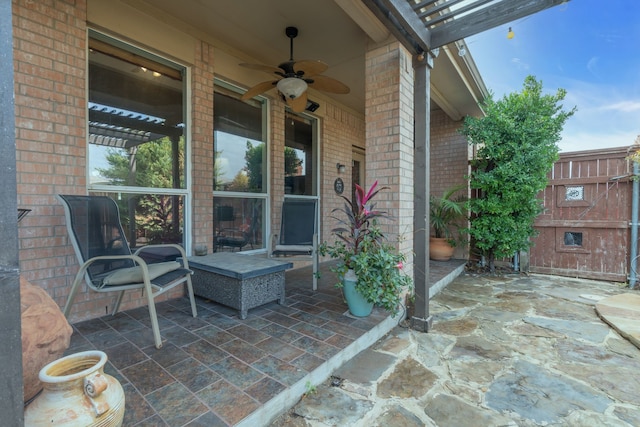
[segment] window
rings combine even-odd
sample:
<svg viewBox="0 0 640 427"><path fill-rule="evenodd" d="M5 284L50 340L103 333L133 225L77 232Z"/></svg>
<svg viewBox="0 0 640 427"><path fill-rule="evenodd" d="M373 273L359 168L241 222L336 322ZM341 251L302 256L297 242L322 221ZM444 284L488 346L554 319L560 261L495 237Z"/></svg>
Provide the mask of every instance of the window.
<svg viewBox="0 0 640 427"><path fill-rule="evenodd" d="M564 235L564 245L567 246L574 246L581 247L582 245L583 236L582 233L578 232L565 232Z"/></svg>
<svg viewBox="0 0 640 427"><path fill-rule="evenodd" d="M589 243L589 229L585 229L565 228L559 227L555 229L555 252L562 253L587 254L591 253Z"/></svg>
<svg viewBox="0 0 640 427"><path fill-rule="evenodd" d="M265 248L266 220L268 188L267 174L266 109L264 102L257 100L241 101L238 93L228 86L218 83L214 97L214 223L214 251L245 251Z"/></svg>
<svg viewBox="0 0 640 427"><path fill-rule="evenodd" d="M310 119L302 116L287 112L285 118L285 156L284 186L285 194L296 195L313 196L317 196L317 181L318 181L316 169L317 158L316 129L316 120Z"/></svg>
<svg viewBox="0 0 640 427"><path fill-rule="evenodd" d="M580 208L590 206L595 186L591 185L587 186L573 184L575 185L560 185L556 186L556 206L561 207Z"/></svg>
<svg viewBox="0 0 640 427"><path fill-rule="evenodd" d="M89 191L93 194L106 194L115 199L120 207L121 218L131 247L150 243L172 242L184 244L184 208L187 197L186 136L185 103L185 68L163 58L91 30L89 39L88 70L88 157Z"/></svg>
<svg viewBox="0 0 640 427"><path fill-rule="evenodd" d="M214 189L220 191L228 191L258 193L265 193L266 179L266 147L263 129L264 124L262 103L255 101L243 102L232 92L217 85L214 97L214 136L215 140L214 167Z"/></svg>
<svg viewBox="0 0 640 427"><path fill-rule="evenodd" d="M567 186L565 192L565 200L569 201L584 200L584 187L582 186Z"/></svg>

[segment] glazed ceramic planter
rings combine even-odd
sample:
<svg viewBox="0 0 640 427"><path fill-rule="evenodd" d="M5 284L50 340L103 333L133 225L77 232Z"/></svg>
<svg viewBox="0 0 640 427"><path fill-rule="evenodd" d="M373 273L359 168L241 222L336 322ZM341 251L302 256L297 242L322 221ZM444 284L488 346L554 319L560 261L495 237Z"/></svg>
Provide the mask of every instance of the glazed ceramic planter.
<svg viewBox="0 0 640 427"><path fill-rule="evenodd" d="M360 317L365 317L370 315L374 304L367 301L364 297L356 288L357 278L353 270L348 270L343 279L343 292L350 312L353 316Z"/></svg>
<svg viewBox="0 0 640 427"><path fill-rule="evenodd" d="M99 351L86 351L73 354L54 361L43 367L39 373L39 377L44 386L42 393L25 409L24 418L25 426L47 426L82 427L86 426L117 427L122 425L125 406L125 398L123 388L117 380L103 371L107 358L106 353Z"/></svg>

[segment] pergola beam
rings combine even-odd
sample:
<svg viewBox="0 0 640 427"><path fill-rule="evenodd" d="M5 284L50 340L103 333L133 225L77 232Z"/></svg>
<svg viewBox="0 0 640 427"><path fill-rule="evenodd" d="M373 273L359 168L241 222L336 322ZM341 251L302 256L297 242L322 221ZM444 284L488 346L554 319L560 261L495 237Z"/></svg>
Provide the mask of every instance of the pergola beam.
<svg viewBox="0 0 640 427"><path fill-rule="evenodd" d="M439 5L428 8L424 8L429 4L434 4L438 2L436 1L422 2L412 7L417 12L420 19L423 19L432 15L436 14L449 8L449 7L466 0L449 0L448 2L439 4ZM425 11L420 12L423 8Z"/></svg>
<svg viewBox="0 0 640 427"><path fill-rule="evenodd" d="M475 9L479 8L483 6L488 3L495 1L496 0L476 0L475 2L464 5L459 8L452 11L450 10L442 14L436 18L429 18L428 22L425 19L425 25L432 27L438 24L438 23L452 20L454 17ZM448 6L450 3L445 3L440 6ZM427 14L428 17L433 14Z"/></svg>
<svg viewBox="0 0 640 427"><path fill-rule="evenodd" d="M407 0L362 0L370 9L385 25L388 29L403 45L407 49L413 54L418 54L431 51L431 36L430 32L419 18Z"/></svg>
<svg viewBox="0 0 640 427"><path fill-rule="evenodd" d="M431 36L432 48L436 48L450 43L485 31L498 26L536 13L551 7L567 2L568 0L503 0L498 3L486 7L473 13L454 19L431 30Z"/></svg>
<svg viewBox="0 0 640 427"><path fill-rule="evenodd" d="M112 111L101 111L89 108L89 121L104 125L106 127L115 127L115 130L125 132L128 130L135 134L140 132L151 133L173 137L178 137L182 136L183 132L182 128L177 126L172 126L156 122L149 119L145 119L143 115L133 114L126 115L123 113L119 113Z"/></svg>
<svg viewBox="0 0 640 427"><path fill-rule="evenodd" d="M425 10L421 9L436 2L431 1L421 2L417 4L412 0L362 0L366 5L385 25L389 30L410 52L417 54L430 51L450 43L482 32L498 26L533 14L560 4L568 2L569 0L467 0L470 2L457 9L450 8L461 0L451 0ZM433 17L434 13L446 12L437 18ZM440 23L430 29L433 24ZM485 5L493 1L494 4Z"/></svg>

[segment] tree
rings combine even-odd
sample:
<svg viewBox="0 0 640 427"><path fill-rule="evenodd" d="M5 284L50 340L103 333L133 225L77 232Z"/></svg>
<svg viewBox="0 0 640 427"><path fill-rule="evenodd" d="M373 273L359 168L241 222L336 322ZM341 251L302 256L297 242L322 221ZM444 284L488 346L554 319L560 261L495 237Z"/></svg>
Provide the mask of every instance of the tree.
<svg viewBox="0 0 640 427"><path fill-rule="evenodd" d="M466 117L461 133L467 137L469 142L477 147L477 156L472 162L472 170L469 177L471 189L477 194L467 203L471 216L470 227L466 230L474 240L475 247L485 256L491 273L495 272L495 259L513 256L516 252L528 249L531 243L530 238L536 234L533 224L536 217L543 209L537 194L547 186L547 175L558 156L558 143L564 123L577 110L564 111L561 103L567 92L559 88L555 95L543 94L542 82L538 82L532 75L525 78L522 91L509 94L496 102L491 95L483 104L484 118Z"/></svg>
<svg viewBox="0 0 640 427"><path fill-rule="evenodd" d="M264 154L265 143L261 143L254 146L250 141L246 141L247 148L245 154L246 167L245 167L248 179L248 191L257 192L262 191L263 166L266 161ZM302 164L302 160L298 158L295 150L289 147L285 147L285 176L290 176L295 175Z"/></svg>
<svg viewBox="0 0 640 427"><path fill-rule="evenodd" d="M285 147L285 176L293 176L299 174L299 169L302 165L303 162L302 159L298 158L296 150L290 147Z"/></svg>
<svg viewBox="0 0 640 427"><path fill-rule="evenodd" d="M179 142L179 157L174 159L172 153L173 142L166 136L158 140L150 141L127 150L112 148L107 150L106 160L110 167L97 169L101 176L109 179L111 185L119 185L155 188L174 188L174 179L184 183L184 164L183 160L184 142L181 138ZM131 194L127 202L117 201L121 212L129 212L129 220L134 221L143 230L150 243L181 241L179 197L153 194L135 195ZM173 176L173 162L177 162L179 170L177 178ZM128 239L134 244L136 240L136 235L129 235ZM135 205L135 215L129 211ZM128 203L129 199L133 199L133 203Z"/></svg>
<svg viewBox="0 0 640 427"><path fill-rule="evenodd" d="M262 192L263 166L266 161L264 154L264 143L260 143L255 146L249 141L246 141L246 149L245 156L246 166L246 172L248 180L247 187L249 191L258 192Z"/></svg>

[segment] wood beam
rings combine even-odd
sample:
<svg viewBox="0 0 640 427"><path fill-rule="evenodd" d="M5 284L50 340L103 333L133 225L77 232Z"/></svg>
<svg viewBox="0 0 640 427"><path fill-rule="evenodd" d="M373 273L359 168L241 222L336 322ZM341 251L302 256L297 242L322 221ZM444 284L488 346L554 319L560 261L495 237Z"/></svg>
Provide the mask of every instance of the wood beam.
<svg viewBox="0 0 640 427"><path fill-rule="evenodd" d="M536 13L541 11L566 2L570 0L504 0L494 5L491 5L483 9L468 15L453 20L431 30L431 48L436 48L447 44L479 33L498 26Z"/></svg>
<svg viewBox="0 0 640 427"><path fill-rule="evenodd" d="M387 27L392 34L413 54L419 54L431 50L431 36L430 32L416 14L407 0L362 0L369 8Z"/></svg>
<svg viewBox="0 0 640 427"><path fill-rule="evenodd" d="M0 0L0 178L2 182L2 189L0 193L0 239L2 246L0 253L0 334L2 341L0 348L0 381L3 385L0 389L0 411L2 415L2 425L11 426L22 426L24 422L21 326L21 308L19 278L18 228L16 158L16 118L13 44L14 46L12 16L12 0Z"/></svg>
<svg viewBox="0 0 640 427"><path fill-rule="evenodd" d="M477 0L473 2L464 5L459 8L452 11L450 10L436 18L425 21L425 25L429 27L434 26L441 22L452 20L457 16L467 12L481 7L488 3L495 1L493 0Z"/></svg>
<svg viewBox="0 0 640 427"><path fill-rule="evenodd" d="M438 0L423 0L416 4L413 4L412 7L415 11L417 11L430 5L436 4ZM463 1L461 0L454 0L457 1Z"/></svg>
<svg viewBox="0 0 640 427"><path fill-rule="evenodd" d="M426 9L422 12L418 11L423 7L418 8L414 6L414 10L418 13L418 17L421 19L438 13L449 8L449 7L466 0L451 0L447 2L439 4L439 5Z"/></svg>
<svg viewBox="0 0 640 427"><path fill-rule="evenodd" d="M414 139L414 232L413 239L414 261L414 312L410 321L412 329L428 332L431 326L432 320L429 311L429 299L430 293L429 272L430 268L429 253L429 211L430 167L430 87L432 59L428 53L422 59L416 57L413 64L415 73L414 96L414 116L415 120Z"/></svg>

